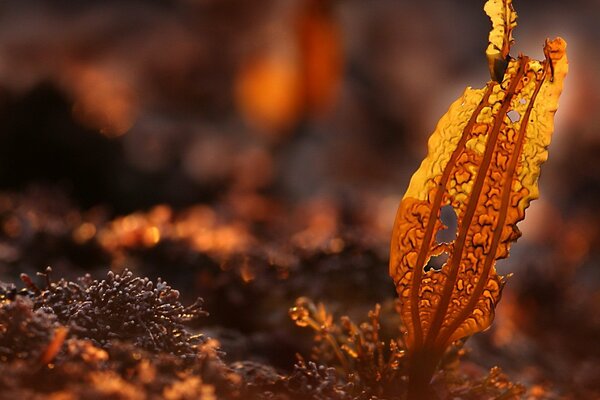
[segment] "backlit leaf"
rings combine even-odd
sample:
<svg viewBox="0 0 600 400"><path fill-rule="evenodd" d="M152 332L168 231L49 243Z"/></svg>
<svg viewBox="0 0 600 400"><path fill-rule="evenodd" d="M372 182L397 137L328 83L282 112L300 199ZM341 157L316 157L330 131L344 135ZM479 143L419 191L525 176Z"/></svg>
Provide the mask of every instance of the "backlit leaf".
<svg viewBox="0 0 600 400"><path fill-rule="evenodd" d="M547 158L547 150L553 129L553 119L567 70L566 43L561 37L545 43L545 61L538 61L522 56L515 60L508 56L516 15L509 0L489 0L484 8L494 23L489 46L508 61L499 83L494 78L482 89L468 88L440 120L428 143L428 154L412 178L397 213L391 244L390 268L401 302L401 315L407 328L407 344L412 355L414 368L423 370L416 373L426 380L446 347L452 342L486 329L494 319L494 309L500 298L505 279L496 272L495 261L508 256L510 243L521 235L515 224L524 218L529 202L538 197L538 180L541 165ZM456 236L449 243L437 242L436 237L445 227L440 219L441 209L446 206L453 208L457 218ZM439 268L426 268L431 258L445 254L448 260Z"/></svg>

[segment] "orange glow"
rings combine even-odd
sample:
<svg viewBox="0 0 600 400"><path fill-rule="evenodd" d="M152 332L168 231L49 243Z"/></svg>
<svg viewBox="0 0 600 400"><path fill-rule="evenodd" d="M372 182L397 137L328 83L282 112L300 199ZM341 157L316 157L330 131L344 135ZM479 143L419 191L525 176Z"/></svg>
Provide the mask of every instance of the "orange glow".
<svg viewBox="0 0 600 400"><path fill-rule="evenodd" d="M155 226L154 226L147 228L144 232L143 241L144 243L147 247L151 247L155 245L159 242L161 237L159 229Z"/></svg>
<svg viewBox="0 0 600 400"><path fill-rule="evenodd" d="M78 243L84 243L88 241L94 237L96 233L96 228L94 224L87 222L80 225L73 233L73 239Z"/></svg>
<svg viewBox="0 0 600 400"><path fill-rule="evenodd" d="M238 106L245 120L262 133L273 137L277 137L294 127L303 116L319 116L329 111L336 98L343 72L343 60L342 37L339 25L334 15L332 2L328 0L304 0L301 4L289 31L289 39L275 45L271 44L267 49L250 57L238 72L234 91Z"/></svg>
<svg viewBox="0 0 600 400"><path fill-rule="evenodd" d="M245 224L239 222L233 223L223 223L219 221L214 211L206 206L196 206L176 216L168 206L160 205L145 213L138 212L125 216L117 218L98 230L97 237L100 244L109 251L117 254L125 249L135 247L153 247L165 239L188 241L195 250L202 252L207 252L222 256L243 252L253 240ZM92 233L91 227L84 224L77 230L77 234L83 237Z"/></svg>
<svg viewBox="0 0 600 400"><path fill-rule="evenodd" d="M291 241L297 246L305 250L326 249L336 252L343 248L343 241L335 238L338 228L338 211L333 203L326 201L315 201L308 204L301 217L307 221L305 229L293 235Z"/></svg>
<svg viewBox="0 0 600 400"><path fill-rule="evenodd" d="M66 71L65 85L74 98L73 111L74 117L84 125L90 128L99 130L103 134L109 137L117 137L126 133L134 124L138 110L137 100L130 85L124 78L114 71L90 66L75 66Z"/></svg>
<svg viewBox="0 0 600 400"><path fill-rule="evenodd" d="M256 278L256 275L249 263L247 259L242 263L240 270L240 274L242 278L242 280L246 283L248 283L252 281Z"/></svg>
<svg viewBox="0 0 600 400"><path fill-rule="evenodd" d="M298 19L298 26L299 46L302 60L305 103L310 114L317 115L323 114L329 110L336 98L343 71L343 55L341 31L333 13L333 7L331 1L315 0L306 0Z"/></svg>
<svg viewBox="0 0 600 400"><path fill-rule="evenodd" d="M54 336L42 354L40 358L40 363L43 365L50 363L54 359L61 349L69 331L67 327L61 326L55 329Z"/></svg>
<svg viewBox="0 0 600 400"><path fill-rule="evenodd" d="M298 119L301 109L300 94L301 90L298 67L294 57L283 52L273 52L264 54L245 64L240 71L236 82L235 95L238 105L244 117L248 123L265 132L277 132L288 129Z"/></svg>

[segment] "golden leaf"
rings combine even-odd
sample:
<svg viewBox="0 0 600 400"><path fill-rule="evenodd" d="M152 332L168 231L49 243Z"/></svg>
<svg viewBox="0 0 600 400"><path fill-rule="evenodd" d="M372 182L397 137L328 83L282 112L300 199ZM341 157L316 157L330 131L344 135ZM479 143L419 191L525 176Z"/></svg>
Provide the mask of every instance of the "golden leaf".
<svg viewBox="0 0 600 400"><path fill-rule="evenodd" d="M560 37L544 44L545 61L539 61L523 56L513 60L508 55L516 16L509 0L489 0L484 8L494 23L489 44L501 54L506 51L507 67L501 82L491 81L482 89L467 89L440 120L428 143L428 154L412 178L398 209L392 237L390 261L390 273L394 280L401 303L400 312L407 329L407 342L412 364L411 379L427 384L444 350L452 342L485 329L491 324L505 279L496 272L495 261L508 256L510 243L521 235L516 225L522 219L530 201L538 197L537 183L541 165L547 158L547 150L553 129L553 118L567 71L566 44ZM451 243L436 242L436 237L445 227L440 219L442 207L451 207L457 218L457 232ZM439 270L426 268L430 260L444 253L448 258Z"/></svg>
<svg viewBox="0 0 600 400"><path fill-rule="evenodd" d="M517 15L512 6L512 0L489 0L483 8L492 21L492 29L489 35L489 42L486 50L486 54L488 61L488 65L492 79L498 82L501 82L508 64L510 47L514 41L511 33L516 26Z"/></svg>

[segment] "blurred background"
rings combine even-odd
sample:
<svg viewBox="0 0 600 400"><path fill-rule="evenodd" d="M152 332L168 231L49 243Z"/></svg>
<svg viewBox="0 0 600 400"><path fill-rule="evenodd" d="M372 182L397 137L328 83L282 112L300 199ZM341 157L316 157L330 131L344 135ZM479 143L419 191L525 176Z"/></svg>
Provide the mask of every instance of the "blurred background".
<svg viewBox="0 0 600 400"><path fill-rule="evenodd" d="M56 277L74 277L86 272L101 276L108 267L118 271L128 267L154 278L162 275L188 298L205 296L210 325L231 358L257 358L289 369L295 352L304 345L285 313L296 296L305 295L327 302L341 313L361 315L376 302L390 302L396 294L387 273L387 248L396 208L410 177L425 155L427 139L439 118L467 86L482 87L489 78L484 53L490 24L482 9L484 1L426 0L417 2L394 0L200 0L0 1L0 279L16 282L20 272L36 273L51 265ZM599 395L600 257L600 112L600 3L595 0L514 0L519 17L514 50L542 60L542 44L547 37L561 36L567 40L570 69L556 119L556 130L540 183L541 199L533 203L520 227L524 234L508 259L499 263L500 273L512 273L491 331L470 341L472 363L488 368L498 364L514 378L557 398L592 398ZM274 355L273 342L288 350Z"/></svg>

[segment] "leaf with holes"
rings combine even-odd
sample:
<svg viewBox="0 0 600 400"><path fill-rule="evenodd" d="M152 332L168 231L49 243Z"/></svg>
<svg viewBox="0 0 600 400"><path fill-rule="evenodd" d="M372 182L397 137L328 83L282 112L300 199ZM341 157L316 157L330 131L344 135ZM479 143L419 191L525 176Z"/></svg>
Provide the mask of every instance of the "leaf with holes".
<svg viewBox="0 0 600 400"><path fill-rule="evenodd" d="M560 37L544 44L545 61L539 61L523 56L513 59L508 55L516 19L510 0L489 0L484 8L492 20L491 48L497 48L508 64L497 81L499 69L491 69L492 80L482 89L468 88L440 120L428 143L429 153L412 178L397 213L391 244L390 273L394 280L401 303L401 316L407 328L407 339L412 365L409 379L416 385L427 383L444 351L452 342L485 329L491 324L505 279L496 272L495 261L508 256L510 243L520 236L516 223L524 218L524 211L538 195L537 183L541 164L545 161L553 127L553 119L567 70L566 43ZM456 231L453 236L440 240L448 230L440 218L443 211L456 219Z"/></svg>

